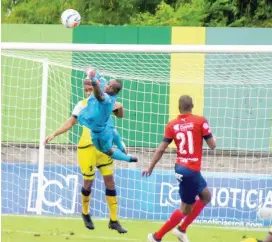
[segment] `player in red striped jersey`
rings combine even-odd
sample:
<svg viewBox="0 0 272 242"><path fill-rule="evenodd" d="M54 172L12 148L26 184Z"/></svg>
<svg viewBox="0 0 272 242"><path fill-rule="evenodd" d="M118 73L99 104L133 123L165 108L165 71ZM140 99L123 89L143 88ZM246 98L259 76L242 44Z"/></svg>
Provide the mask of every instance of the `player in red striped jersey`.
<svg viewBox="0 0 272 242"><path fill-rule="evenodd" d="M216 148L216 141L212 134L208 123L204 117L198 116L192 114L193 104L192 98L188 95L180 96L179 103L180 114L176 119L169 122L166 127L164 137L161 143L158 147L150 164L148 169L142 172L142 176L150 176L156 164L161 158L166 149L174 139L177 149L177 157L175 167L175 173L176 177L179 182L179 193L182 201L180 209L175 210L172 214L169 219L156 233L147 235L150 242L159 242L165 234L174 228L173 233L178 237L179 241L185 242L189 241L186 235L186 229L200 213L205 206L211 201L211 194L207 186L207 184L200 172L201 168L203 138L211 149ZM180 226L175 227L184 219ZM195 200L198 195L199 200Z"/></svg>

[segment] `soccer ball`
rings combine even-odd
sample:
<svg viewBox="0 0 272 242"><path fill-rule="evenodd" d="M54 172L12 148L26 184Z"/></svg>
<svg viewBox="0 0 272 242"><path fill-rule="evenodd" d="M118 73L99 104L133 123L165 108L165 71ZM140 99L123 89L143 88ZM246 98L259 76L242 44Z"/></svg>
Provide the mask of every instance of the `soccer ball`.
<svg viewBox="0 0 272 242"><path fill-rule="evenodd" d="M272 207L260 207L257 212L257 216L261 219L269 220L272 219Z"/></svg>
<svg viewBox="0 0 272 242"><path fill-rule="evenodd" d="M77 11L73 9L68 9L64 11L61 16L61 21L64 26L68 28L73 28L77 27L80 24L81 18L80 14Z"/></svg>

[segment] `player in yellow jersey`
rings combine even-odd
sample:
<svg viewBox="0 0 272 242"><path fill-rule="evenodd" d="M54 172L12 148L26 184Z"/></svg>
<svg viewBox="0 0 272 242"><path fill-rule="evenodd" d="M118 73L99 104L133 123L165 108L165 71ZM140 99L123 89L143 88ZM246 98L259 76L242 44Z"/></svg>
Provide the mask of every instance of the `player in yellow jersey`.
<svg viewBox="0 0 272 242"><path fill-rule="evenodd" d="M91 193L91 189L95 175L95 169L98 168L103 178L106 189L105 193L110 213L110 217L109 228L116 230L120 233L124 233L128 232L120 224L117 219L118 206L114 179L113 175L114 171L114 167L112 158L100 152L94 146L90 134L90 130L83 126L82 134L78 144L78 161L83 177L83 185L81 190L82 196L82 217L87 228L92 230L94 229L94 225L91 219L89 208ZM87 104L87 99L84 99L77 104L74 109L70 118L58 129L45 139L45 143L46 143L52 140L57 136L64 133L72 128L77 122L77 117L79 113ZM121 103L116 102L113 111L116 117L122 118L124 114L124 110ZM84 81L84 90L87 97L89 97L93 91L90 81L88 79ZM115 129L115 143L121 143L121 137Z"/></svg>
<svg viewBox="0 0 272 242"><path fill-rule="evenodd" d="M242 241L243 242L272 242L272 225L269 229L268 234L265 238L264 240L260 240L253 238L248 238Z"/></svg>

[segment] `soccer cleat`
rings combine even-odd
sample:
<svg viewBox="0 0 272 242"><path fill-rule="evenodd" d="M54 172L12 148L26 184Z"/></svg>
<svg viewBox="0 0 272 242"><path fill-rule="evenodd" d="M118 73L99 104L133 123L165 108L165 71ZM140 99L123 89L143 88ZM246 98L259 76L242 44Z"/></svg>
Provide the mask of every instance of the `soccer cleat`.
<svg viewBox="0 0 272 242"><path fill-rule="evenodd" d="M179 227L177 227L173 229L172 232L178 239L180 242L189 242L189 241L185 232L182 232Z"/></svg>
<svg viewBox="0 0 272 242"><path fill-rule="evenodd" d="M148 238L148 242L161 242L161 240L156 240L154 236L155 234L150 233L149 235L148 233L148 237L146 238Z"/></svg>
<svg viewBox="0 0 272 242"><path fill-rule="evenodd" d="M94 230L94 225L89 214L86 215L82 214L83 222L84 220L85 227L91 230Z"/></svg>
<svg viewBox="0 0 272 242"><path fill-rule="evenodd" d="M138 158L133 156L131 156L130 161L131 162L138 162Z"/></svg>
<svg viewBox="0 0 272 242"><path fill-rule="evenodd" d="M109 225L108 224L109 229L115 230L117 231L121 234L123 233L127 233L127 230L122 227L118 221L114 221L110 220Z"/></svg>

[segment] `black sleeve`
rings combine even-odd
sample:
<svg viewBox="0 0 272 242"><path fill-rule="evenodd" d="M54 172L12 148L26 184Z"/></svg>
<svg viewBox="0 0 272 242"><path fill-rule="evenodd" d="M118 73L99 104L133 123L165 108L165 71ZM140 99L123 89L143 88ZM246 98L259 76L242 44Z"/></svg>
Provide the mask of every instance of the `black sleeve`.
<svg viewBox="0 0 272 242"><path fill-rule="evenodd" d="M171 143L173 139L171 139L164 137L162 141L165 142L169 143L170 144Z"/></svg>
<svg viewBox="0 0 272 242"><path fill-rule="evenodd" d="M206 140L213 137L213 136L214 135L210 134L202 137Z"/></svg>

